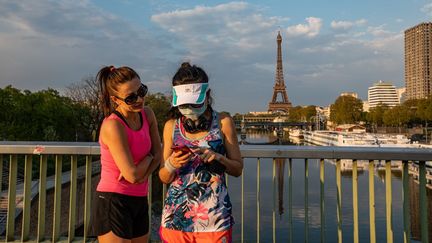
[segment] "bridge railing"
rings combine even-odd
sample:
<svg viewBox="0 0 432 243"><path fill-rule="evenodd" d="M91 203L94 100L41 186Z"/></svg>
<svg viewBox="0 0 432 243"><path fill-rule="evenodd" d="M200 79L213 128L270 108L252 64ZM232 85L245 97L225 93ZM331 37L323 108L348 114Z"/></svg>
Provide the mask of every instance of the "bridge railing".
<svg viewBox="0 0 432 243"><path fill-rule="evenodd" d="M38 241L49 240L55 242L65 240L69 242L94 240L88 236L90 221L90 209L92 194L91 184L92 170L92 156L99 156L99 146L95 143L57 143L35 142L0 142L0 170L6 168L9 172L0 174L8 177L7 200L6 206L0 203L0 207L6 207L7 216L5 222L0 222L5 229L4 241ZM324 164L324 159L334 159L336 170L336 180L337 204L337 241L342 242L342 203L341 160L346 159L352 160L352 186L353 242L359 242L358 172L357 165L358 160L369 160L369 206L370 242L376 242L375 209L374 160L385 160L385 178L386 236L387 242L393 242L392 213L392 177L391 170L395 160L402 161L404 237L405 242L410 242L410 235L409 204L408 169L409 163L415 162L418 166L419 196L421 232L422 242L429 242L428 227L426 189L427 182L426 161L432 160L432 150L423 149L377 148L286 146L273 146L241 145L241 151L243 158L257 158L257 172L256 198L257 202L256 241L260 243L261 237L260 233L261 215L261 160L265 158L273 159L272 183L276 185L276 172L275 165L277 159L287 159L289 166L288 174L289 186L289 210L288 214L291 230L292 228L292 186L302 186L292 184L292 164L299 159L304 162L304 213L304 231L305 243L309 238L309 160L318 158L320 166L320 214L311 216L320 218L321 226L321 240L325 242L326 236L325 189L324 185L328 182L329 178L325 179ZM60 230L61 217L62 169L65 162L70 163L68 226L67 235L61 235ZM54 201L52 209L53 216L52 231L50 235L45 235L47 223L45 219L46 210L47 168L49 159L55 164L54 175ZM38 183L38 215L36 225L31 225L31 217L30 213L33 166L33 161L35 157L39 160ZM80 160L84 165L84 198L83 205L77 205L77 194L78 166ZM244 226L244 174L241 178L241 215L239 220L241 233L239 241L244 242ZM77 226L77 207L83 208L83 234L78 237L75 234ZM273 209L272 240L276 243L275 209ZM18 167L23 168L23 181L22 185L17 182ZM21 227L20 232L16 232L15 221L21 217ZM36 239L30 236L30 226L37 228ZM22 186L21 200L17 200L17 195L20 191L18 186ZM293 238L292 229L289 233L290 243ZM66 155L71 157L66 161L61 159ZM273 195L275 195L275 186L273 186ZM149 204L153 200L149 195ZM166 193L166 186L162 192Z"/></svg>

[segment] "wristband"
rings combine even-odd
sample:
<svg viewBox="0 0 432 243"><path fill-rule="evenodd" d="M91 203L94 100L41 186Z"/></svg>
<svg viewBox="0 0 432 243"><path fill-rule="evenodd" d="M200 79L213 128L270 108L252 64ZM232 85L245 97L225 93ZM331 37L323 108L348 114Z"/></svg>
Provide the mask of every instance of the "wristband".
<svg viewBox="0 0 432 243"><path fill-rule="evenodd" d="M171 163L169 157L166 161L165 159L164 166L168 172L172 173L176 171L178 169L174 167Z"/></svg>

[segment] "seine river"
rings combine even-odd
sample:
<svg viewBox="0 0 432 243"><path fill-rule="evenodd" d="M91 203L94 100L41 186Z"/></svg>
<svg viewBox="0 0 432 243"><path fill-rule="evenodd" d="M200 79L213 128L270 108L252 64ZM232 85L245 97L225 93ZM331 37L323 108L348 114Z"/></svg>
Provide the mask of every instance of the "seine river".
<svg viewBox="0 0 432 243"><path fill-rule="evenodd" d="M304 160L292 160L292 181L293 185L292 212L293 228L289 229L288 200L289 191L288 176L288 161L281 161L277 163L277 174L283 175L277 178L278 185L276 211L276 242L288 242L291 229L293 233L293 242L304 242L305 219L304 196ZM244 174L244 242L256 242L257 230L257 202L256 198L257 176L257 159L245 159ZM260 238L260 242L273 242L273 221L272 212L273 208L272 159L261 159L261 175ZM319 160L309 160L308 200L309 242L320 242L320 195ZM335 167L330 161L325 161L325 215L326 242L337 242L337 220L336 216L337 202ZM368 171L359 171L358 184L359 228L359 242L369 242L369 208ZM352 187L352 177L351 172L343 172L342 177L342 216L343 242L353 242ZM393 232L394 242L403 242L403 218L402 195L402 183L401 172L395 171L392 176L392 188ZM376 242L386 242L386 222L384 173L375 172L376 229ZM241 178L229 177L228 185L233 206L233 211L236 222L234 229L234 242L240 241L241 231ZM255 132L246 134L245 141L249 143L262 143L275 141L276 136L269 132ZM411 219L411 228L413 243L419 236L418 203L410 205ZM418 185L410 178L410 196L418 201ZM432 198L430 189L427 193L429 205L429 229L431 229L431 211L430 204ZM283 141L284 144L292 144L296 146L303 146L287 141Z"/></svg>

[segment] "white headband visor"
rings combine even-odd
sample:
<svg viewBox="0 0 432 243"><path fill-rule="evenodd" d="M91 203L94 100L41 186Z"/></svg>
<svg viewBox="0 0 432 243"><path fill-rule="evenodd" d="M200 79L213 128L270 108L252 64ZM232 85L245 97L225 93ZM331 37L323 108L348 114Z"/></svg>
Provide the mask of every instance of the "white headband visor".
<svg viewBox="0 0 432 243"><path fill-rule="evenodd" d="M174 86L172 91L173 93L172 105L174 107L185 104L202 104L205 100L207 91L209 90L209 86L208 83L196 83L192 84L189 84Z"/></svg>

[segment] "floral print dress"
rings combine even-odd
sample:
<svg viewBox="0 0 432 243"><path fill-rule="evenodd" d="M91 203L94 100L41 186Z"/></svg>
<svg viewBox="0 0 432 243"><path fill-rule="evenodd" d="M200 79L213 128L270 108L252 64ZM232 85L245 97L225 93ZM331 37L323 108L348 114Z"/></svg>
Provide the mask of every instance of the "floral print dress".
<svg viewBox="0 0 432 243"><path fill-rule="evenodd" d="M187 164L176 171L175 178L168 188L162 214L162 221L161 226L169 229L187 232L215 232L228 230L233 226L234 222L232 215L232 207L226 186L225 175L225 168L220 162L216 161L209 163L204 163L196 153ZM176 122L173 134L173 141L175 146L202 147L208 148L218 153L225 155L225 150L219 124L219 120L217 112L213 111L212 116L212 123L209 132L202 138L194 140L189 139L184 136L184 130L179 119Z"/></svg>

